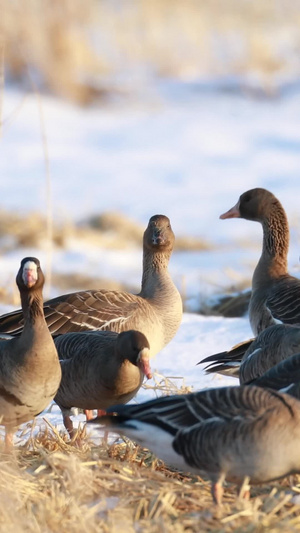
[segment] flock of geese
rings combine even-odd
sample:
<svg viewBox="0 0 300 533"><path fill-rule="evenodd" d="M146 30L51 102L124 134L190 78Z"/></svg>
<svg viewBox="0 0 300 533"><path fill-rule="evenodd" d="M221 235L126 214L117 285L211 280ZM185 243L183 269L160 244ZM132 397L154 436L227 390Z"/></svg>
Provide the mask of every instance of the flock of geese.
<svg viewBox="0 0 300 533"><path fill-rule="evenodd" d="M5 426L5 446L8 451L13 443L13 436L18 425L32 419L46 408L53 398L61 410L64 424L71 437L75 437L71 416L73 407L84 409L88 423L105 425L153 451L156 455L178 469L210 477L213 500L221 505L224 479L239 484L241 497L249 496L249 484L269 482L300 471L300 280L289 275L287 268L289 233L287 217L279 200L270 192L260 187L243 193L234 207L222 215L220 219L241 218L261 223L263 230L262 254L253 274L249 316L254 338L200 361L208 364L205 372L218 372L235 376L240 385L199 391L194 393L162 397L145 403L126 405L137 393L145 378L151 378L150 358L160 351L173 338L181 323L182 315L182 300L167 270L175 239L169 220L165 215L156 215L150 218L143 240L143 268L141 290L137 295L121 291L89 290L63 295L43 303L44 276L38 259L30 257L23 258L16 280L23 308L0 316L0 423ZM93 410L98 410L98 416L93 419Z"/></svg>

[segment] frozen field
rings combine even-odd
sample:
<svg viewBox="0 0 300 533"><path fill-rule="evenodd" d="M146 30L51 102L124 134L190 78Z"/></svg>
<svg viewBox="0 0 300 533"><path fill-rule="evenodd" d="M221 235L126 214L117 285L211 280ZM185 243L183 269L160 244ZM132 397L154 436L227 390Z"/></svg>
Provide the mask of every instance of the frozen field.
<svg viewBox="0 0 300 533"><path fill-rule="evenodd" d="M186 284L188 308L192 311L196 303L226 288L232 279L249 279L260 253L262 232L259 225L242 220L220 221L219 215L234 205L242 192L253 187L264 187L276 194L285 207L291 227L290 270L295 276L299 274L300 112L300 95L295 94L275 99L254 99L233 91L219 91L216 87L179 85L168 83L155 90L147 88L144 96L125 102L113 102L83 110L51 98L42 97L43 123L35 95L26 95L10 90L4 92L3 111L4 120L0 164L1 187L0 208L21 212L47 210L47 195L44 152L42 134L46 136L50 164L53 219L77 221L104 211L120 211L146 226L150 216L159 213L169 215L175 235L193 235L204 238L213 245L212 250L203 252L174 252L171 258L170 270L177 285ZM201 366L195 368L195 364L207 355L227 348L251 335L247 317L236 319L200 316L186 312L176 337L152 362L153 369L166 376L185 377L185 384L197 388L235 383L231 379L205 375ZM93 272L98 269L102 274L139 285L141 277L141 249L107 250L71 241L65 250L53 250L53 269L63 272ZM22 257L35 254L44 262L46 250L19 249L1 256L0 280L2 284L12 283ZM48 416L53 423L62 424L59 412L55 407ZM138 401L155 395L151 388L138 393ZM8 308L0 305L0 313Z"/></svg>

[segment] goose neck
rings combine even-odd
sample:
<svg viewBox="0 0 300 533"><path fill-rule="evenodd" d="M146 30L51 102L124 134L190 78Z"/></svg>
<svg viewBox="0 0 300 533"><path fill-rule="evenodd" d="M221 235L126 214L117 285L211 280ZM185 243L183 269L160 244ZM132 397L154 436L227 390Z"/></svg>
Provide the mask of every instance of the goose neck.
<svg viewBox="0 0 300 533"><path fill-rule="evenodd" d="M25 327L26 324L33 325L39 318L44 317L43 308L43 303L42 294L35 292L29 293L21 292L21 298L22 308L24 317Z"/></svg>
<svg viewBox="0 0 300 533"><path fill-rule="evenodd" d="M144 252L142 283L141 292L143 296L147 296L149 292L153 293L154 286L158 285L165 280L169 280L170 278L168 271L168 266L170 255L169 253L155 253L147 252L145 254Z"/></svg>

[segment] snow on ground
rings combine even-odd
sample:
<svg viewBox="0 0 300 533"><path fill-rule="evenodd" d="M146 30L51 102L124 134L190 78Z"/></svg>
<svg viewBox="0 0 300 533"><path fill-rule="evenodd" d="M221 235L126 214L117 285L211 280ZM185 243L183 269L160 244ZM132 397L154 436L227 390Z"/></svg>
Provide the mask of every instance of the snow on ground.
<svg viewBox="0 0 300 533"><path fill-rule="evenodd" d="M299 268L300 118L300 94L292 93L287 97L268 99L251 99L242 94L218 91L182 85L179 92L172 85L164 85L157 90L145 89L145 98L80 109L49 97L42 97L43 129L37 100L34 95L27 95L24 102L22 93L8 89L4 92L0 166L1 185L0 208L21 211L46 211L45 161L41 136L45 132L50 163L54 219L79 220L96 213L119 210L145 225L152 214L163 213L170 217L175 235L192 235L203 237L215 246L210 252L173 252L170 263L170 272L178 287L186 289L190 309L204 299L228 286L233 270L235 278L250 278L260 253L262 231L258 224L242 220L219 220L219 215L234 205L243 191L256 186L268 188L282 201L291 224L290 271L297 276ZM235 382L227 377L206 376L202 367L194 365L207 355L229 348L234 344L252 336L247 317L238 319L226 319L185 314L177 335L152 362L153 369L167 376L181 376L196 390L210 386L218 386ZM79 271L83 273L95 272L140 286L142 260L141 249L116 251L93 248L89 244L74 243L64 250L54 250L52 268L65 272ZM26 255L38 255L43 265L46 258L44 250L19 249L1 256L0 284L12 284L21 259ZM62 425L58 409L54 408L47 416L53 423ZM154 397L153 389L141 389L138 400ZM8 309L0 305L0 313Z"/></svg>

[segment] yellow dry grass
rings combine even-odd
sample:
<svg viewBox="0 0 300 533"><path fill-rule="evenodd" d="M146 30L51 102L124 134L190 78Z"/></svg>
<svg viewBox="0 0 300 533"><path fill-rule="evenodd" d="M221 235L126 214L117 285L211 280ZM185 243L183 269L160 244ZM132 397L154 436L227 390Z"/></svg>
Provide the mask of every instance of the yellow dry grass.
<svg viewBox="0 0 300 533"><path fill-rule="evenodd" d="M212 504L209 480L175 471L154 456L151 452L136 445L126 438L119 438L109 445L102 439L98 445L86 427L80 428L76 439L69 441L65 433L60 432L47 421L43 428L26 428L22 445L16 447L11 456L0 453L0 531L11 533L60 533L103 532L107 533L132 532L158 533L205 532L254 532L258 531L291 532L300 530L300 506L292 499L300 493L297 476L267 485L252 488L252 498L248 501L240 501L237 497L236 487L230 484L225 487L223 504L220 508ZM158 394L184 393L189 391L182 378L157 375L154 388Z"/></svg>
<svg viewBox="0 0 300 533"><path fill-rule="evenodd" d="M169 468L148 451L136 446L129 441L116 443L109 446L103 445L95 446L87 435L83 432L78 442L67 443L54 428L40 433L23 447L17 449L12 457L0 456L0 530L17 533L30 532L111 532L181 532L216 531L220 532L239 531L300 531L300 507L291 500L300 490L296 485L290 487L287 480L252 489L252 498L247 502L238 500L235 486L226 486L223 505L219 509L212 502L208 480L179 473Z"/></svg>

